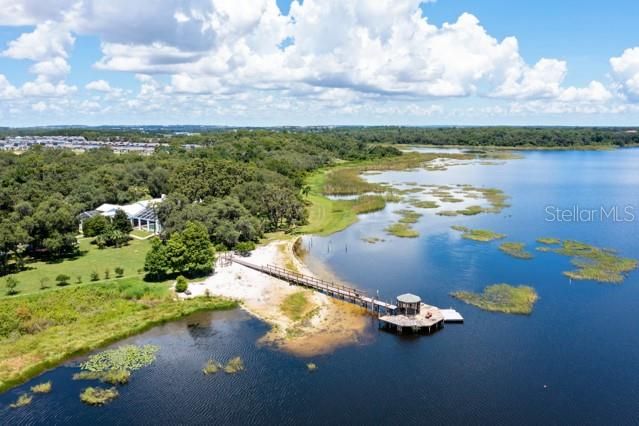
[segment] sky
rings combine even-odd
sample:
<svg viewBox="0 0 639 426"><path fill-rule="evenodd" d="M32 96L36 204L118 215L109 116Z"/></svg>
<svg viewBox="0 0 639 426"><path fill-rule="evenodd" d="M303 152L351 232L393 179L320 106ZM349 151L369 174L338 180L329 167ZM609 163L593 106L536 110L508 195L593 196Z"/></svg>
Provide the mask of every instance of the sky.
<svg viewBox="0 0 639 426"><path fill-rule="evenodd" d="M518 0L109 0L0 0L0 126L182 124L242 126L318 125L538 125L639 126L639 2L635 0Z"/></svg>

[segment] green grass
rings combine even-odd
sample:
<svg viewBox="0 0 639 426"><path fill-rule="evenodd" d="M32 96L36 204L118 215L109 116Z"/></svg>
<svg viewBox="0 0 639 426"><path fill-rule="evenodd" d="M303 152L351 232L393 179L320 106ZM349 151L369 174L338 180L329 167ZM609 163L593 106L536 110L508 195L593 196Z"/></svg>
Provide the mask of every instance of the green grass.
<svg viewBox="0 0 639 426"><path fill-rule="evenodd" d="M513 257L520 259L533 259L533 254L525 250L525 243L509 242L505 242L500 245L499 248L501 251Z"/></svg>
<svg viewBox="0 0 639 426"><path fill-rule="evenodd" d="M503 239L507 235L498 233L488 230L476 229L472 229L462 226L451 226L452 229L457 231L462 232L462 238L482 242L490 242L496 240Z"/></svg>
<svg viewBox="0 0 639 426"><path fill-rule="evenodd" d="M52 383L51 381L47 381L33 386L31 388L31 392L35 394L47 394L51 392L52 390Z"/></svg>
<svg viewBox="0 0 639 426"><path fill-rule="evenodd" d="M164 284L148 284L135 279L130 279L118 282L79 286L11 298L0 299L0 392L25 381L47 369L53 367L69 358L95 349L126 337L142 332L153 326L183 317L199 311L232 308L237 306L236 302L220 298L200 298L184 301L175 301Z"/></svg>
<svg viewBox="0 0 639 426"><path fill-rule="evenodd" d="M419 233L413 229L407 224L403 223L396 223L384 228L386 232L391 235L402 238L415 238L419 237Z"/></svg>
<svg viewBox="0 0 639 426"><path fill-rule="evenodd" d="M572 257L572 263L578 268L572 271L565 271L563 274L574 280L590 280L605 283L621 283L625 278L625 274L637 268L638 264L637 259L626 258L618 256L614 250L599 248L582 242L567 240L561 243L561 247L557 248L541 247L542 251L550 251L559 254Z"/></svg>
<svg viewBox="0 0 639 426"><path fill-rule="evenodd" d="M526 315L531 314L535 303L538 299L537 293L532 287L526 286L513 286L506 284L495 284L485 288L482 293L477 293L462 291L452 293L452 296L466 303L487 311L514 314L521 314Z"/></svg>
<svg viewBox="0 0 639 426"><path fill-rule="evenodd" d="M308 300L308 291L300 291L289 295L284 299L280 305L281 312L287 317L293 321L298 321L304 318L308 313L314 309L314 305Z"/></svg>
<svg viewBox="0 0 639 426"><path fill-rule="evenodd" d="M71 277L69 288L78 285L76 277L81 276L83 286L92 282L90 275L94 271L98 273L100 278L99 282L104 281L105 270L109 269L111 280L115 280L114 268L121 266L124 270L124 278L141 277L143 273L137 273L143 268L145 256L150 247L150 241L131 240L128 245L120 248L108 248L100 250L94 245L90 244L91 239L80 239L79 244L81 255L74 259L64 260L57 263L35 262L27 265L29 269L12 275L19 281L17 290L22 294L41 292L41 279L48 279L47 288L56 288L55 278L62 273ZM0 279L0 284L5 280ZM5 296L3 292L0 297Z"/></svg>
<svg viewBox="0 0 639 426"><path fill-rule="evenodd" d="M82 391L80 395L80 400L86 404L95 406L99 406L104 405L108 403L117 398L119 394L116 388L114 387L108 389L96 387L89 387Z"/></svg>
<svg viewBox="0 0 639 426"><path fill-rule="evenodd" d="M413 224L418 222L419 220L423 215L420 213L416 212L412 210L404 209L406 210L401 210L394 212L401 215L402 216L399 220L400 223L409 224Z"/></svg>
<svg viewBox="0 0 639 426"><path fill-rule="evenodd" d="M131 235L142 238L150 237L154 233L144 230L138 229L134 229L131 233Z"/></svg>

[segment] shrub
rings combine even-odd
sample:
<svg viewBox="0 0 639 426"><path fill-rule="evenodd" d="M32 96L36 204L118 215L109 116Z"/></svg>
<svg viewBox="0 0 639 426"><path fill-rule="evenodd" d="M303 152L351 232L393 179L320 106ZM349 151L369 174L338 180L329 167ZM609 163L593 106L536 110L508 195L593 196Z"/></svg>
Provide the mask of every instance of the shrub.
<svg viewBox="0 0 639 426"><path fill-rule="evenodd" d="M16 289L19 283L17 279L14 277L10 276L6 278L6 283L5 285L7 289L7 295L14 295L18 293L17 289Z"/></svg>
<svg viewBox="0 0 639 426"><path fill-rule="evenodd" d="M78 275L76 278L76 282L77 284L81 284L82 282L82 277Z"/></svg>
<svg viewBox="0 0 639 426"><path fill-rule="evenodd" d="M65 274L59 274L56 278L57 286L59 286L61 287L69 285L70 276L69 276Z"/></svg>
<svg viewBox="0 0 639 426"><path fill-rule="evenodd" d="M95 271L94 271L90 273L90 280L93 281L99 281L99 274Z"/></svg>
<svg viewBox="0 0 639 426"><path fill-rule="evenodd" d="M49 381L48 382L44 382L39 384L32 387L31 386L31 391L35 394L43 394L50 393L52 389L52 383L53 382Z"/></svg>
<svg viewBox="0 0 639 426"><path fill-rule="evenodd" d="M249 255L251 251L255 250L256 246L254 242L249 241L247 242L241 242L235 245L235 252L240 255L244 256L248 256Z"/></svg>
<svg viewBox="0 0 639 426"><path fill-rule="evenodd" d="M107 389L96 387L89 387L84 390L80 395L81 401L89 405L97 405L95 406L103 405L109 402L118 397L119 394L116 388Z"/></svg>
<svg viewBox="0 0 639 426"><path fill-rule="evenodd" d="M116 267L115 270L116 277L121 278L124 274L124 269L121 267Z"/></svg>
<svg viewBox="0 0 639 426"><path fill-rule="evenodd" d="M188 283L185 277L181 276L179 276L176 281L175 287L175 291L179 293L181 293L185 292L188 288Z"/></svg>
<svg viewBox="0 0 639 426"><path fill-rule="evenodd" d="M104 273L104 279L106 280L110 279L110 270L107 268Z"/></svg>

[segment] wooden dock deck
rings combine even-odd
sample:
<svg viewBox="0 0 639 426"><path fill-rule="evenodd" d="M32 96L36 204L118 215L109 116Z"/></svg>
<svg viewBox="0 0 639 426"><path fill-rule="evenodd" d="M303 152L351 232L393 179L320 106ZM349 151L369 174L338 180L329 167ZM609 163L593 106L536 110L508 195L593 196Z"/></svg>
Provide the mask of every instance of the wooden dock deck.
<svg viewBox="0 0 639 426"><path fill-rule="evenodd" d="M419 297L411 296L417 299L416 304L420 305L419 313L406 315L403 309L398 309L398 305L370 297L361 290L303 274L280 267L271 265L259 266L232 255L223 259L229 263L235 263L285 281L293 285L299 285L357 305L378 314L380 327L395 330L401 333L405 331L430 333L442 328L445 323L463 323L463 317L453 309L442 309L419 302Z"/></svg>
<svg viewBox="0 0 639 426"><path fill-rule="evenodd" d="M290 283L291 284L310 288L335 298L343 300L363 307L371 311L382 314L394 314L397 308L394 304L373 298L369 296L361 290L336 283L320 279L316 277L302 274L281 267L270 265L266 265L262 266L253 264L235 256L230 256L228 260L246 267L266 274Z"/></svg>

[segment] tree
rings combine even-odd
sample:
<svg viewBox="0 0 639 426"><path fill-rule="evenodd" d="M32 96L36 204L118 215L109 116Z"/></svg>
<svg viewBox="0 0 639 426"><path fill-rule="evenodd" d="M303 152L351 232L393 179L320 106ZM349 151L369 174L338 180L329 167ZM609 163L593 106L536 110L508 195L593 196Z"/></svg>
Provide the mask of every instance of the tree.
<svg viewBox="0 0 639 426"><path fill-rule="evenodd" d="M124 274L124 269L121 267L116 267L115 269L115 273L117 278L121 278Z"/></svg>
<svg viewBox="0 0 639 426"><path fill-rule="evenodd" d="M57 286L64 287L62 286L66 286L69 284L70 276L69 276L65 274L59 274L56 278Z"/></svg>
<svg viewBox="0 0 639 426"><path fill-rule="evenodd" d="M255 243L251 242L240 242L235 246L234 250L239 254L242 256L247 256L249 255L251 251L255 250L256 246Z"/></svg>
<svg viewBox="0 0 639 426"><path fill-rule="evenodd" d="M94 271L93 270L90 274L90 280L94 282L97 281L99 281L99 276L98 272Z"/></svg>
<svg viewBox="0 0 639 426"><path fill-rule="evenodd" d="M9 276L6 280L5 286L7 289L7 295L11 296L17 294L18 292L16 289L19 283L17 279L15 277Z"/></svg>
<svg viewBox="0 0 639 426"><path fill-rule="evenodd" d="M96 215L92 217L85 220L82 225L83 234L87 237L95 237L99 235L103 234L109 230L111 226L109 219L101 215Z"/></svg>
<svg viewBox="0 0 639 426"><path fill-rule="evenodd" d="M43 290L47 288L48 288L48 282L51 280L47 277L41 277L39 281L40 283L40 289Z"/></svg>
<svg viewBox="0 0 639 426"><path fill-rule="evenodd" d="M165 244L158 238L154 238L151 243L151 248L147 253L145 259L144 270L150 278L158 280L163 278L168 272L170 268L168 263Z"/></svg>
<svg viewBox="0 0 639 426"><path fill-rule="evenodd" d="M188 283L185 277L180 275L177 278L175 286L175 290L176 292L181 293L185 292L188 288Z"/></svg>
<svg viewBox="0 0 639 426"><path fill-rule="evenodd" d="M132 226L130 221L128 217L124 211L120 209L117 209L112 220L112 225L113 229L119 231L123 233L128 234L132 231Z"/></svg>

